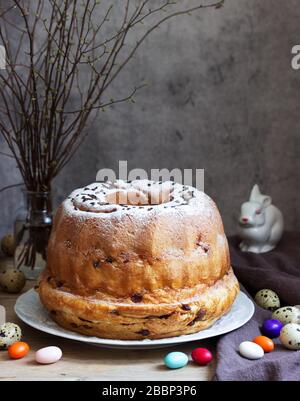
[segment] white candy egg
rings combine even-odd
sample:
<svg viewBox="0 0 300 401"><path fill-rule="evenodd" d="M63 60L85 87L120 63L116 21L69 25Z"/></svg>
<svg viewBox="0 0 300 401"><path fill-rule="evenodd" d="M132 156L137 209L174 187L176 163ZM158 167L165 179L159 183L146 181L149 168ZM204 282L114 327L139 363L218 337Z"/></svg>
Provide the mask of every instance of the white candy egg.
<svg viewBox="0 0 300 401"><path fill-rule="evenodd" d="M55 346L51 346L40 349L36 352L35 357L36 362L40 364L52 364L57 362L61 359L62 355L62 353L61 349Z"/></svg>
<svg viewBox="0 0 300 401"><path fill-rule="evenodd" d="M239 351L242 356L248 359L249 359L253 360L262 358L264 355L264 351L262 347L255 343L250 341L243 341L239 346Z"/></svg>
<svg viewBox="0 0 300 401"><path fill-rule="evenodd" d="M272 315L272 319L274 319L278 320L284 324L293 323L300 323L300 311L298 308L291 306L287 306L277 309Z"/></svg>
<svg viewBox="0 0 300 401"><path fill-rule="evenodd" d="M269 289L263 289L259 291L258 291L256 295L255 296L255 301L258 305L264 309L268 310L273 311L279 308L280 308L280 300L277 294L273 291Z"/></svg>
<svg viewBox="0 0 300 401"><path fill-rule="evenodd" d="M280 340L283 345L287 348L293 350L300 350L300 325L295 323L290 323L286 325L285 325L281 331L280 336Z"/></svg>

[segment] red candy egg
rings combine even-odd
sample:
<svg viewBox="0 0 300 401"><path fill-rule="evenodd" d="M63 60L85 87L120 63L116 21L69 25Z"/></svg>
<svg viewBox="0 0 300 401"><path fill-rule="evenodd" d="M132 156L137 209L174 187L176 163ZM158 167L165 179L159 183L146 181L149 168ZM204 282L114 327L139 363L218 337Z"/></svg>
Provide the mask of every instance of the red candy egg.
<svg viewBox="0 0 300 401"><path fill-rule="evenodd" d="M200 365L200 366L204 366L208 364L212 361L213 357L212 353L207 349L203 348L197 348L193 350L191 355L194 362Z"/></svg>

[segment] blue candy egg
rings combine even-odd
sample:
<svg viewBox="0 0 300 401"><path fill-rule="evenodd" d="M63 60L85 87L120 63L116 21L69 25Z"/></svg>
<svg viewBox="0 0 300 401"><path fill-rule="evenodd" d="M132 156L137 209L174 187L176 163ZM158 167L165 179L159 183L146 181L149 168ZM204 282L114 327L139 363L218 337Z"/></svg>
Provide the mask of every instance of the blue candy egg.
<svg viewBox="0 0 300 401"><path fill-rule="evenodd" d="M168 354L167 354L164 359L164 362L167 367L171 369L176 369L181 368L187 365L188 361L188 357L185 353L181 352L172 352Z"/></svg>
<svg viewBox="0 0 300 401"><path fill-rule="evenodd" d="M278 320L274 319L268 319L270 320L265 320L262 326L261 330L264 335L270 338L275 338L279 337L281 329L283 328L283 324Z"/></svg>

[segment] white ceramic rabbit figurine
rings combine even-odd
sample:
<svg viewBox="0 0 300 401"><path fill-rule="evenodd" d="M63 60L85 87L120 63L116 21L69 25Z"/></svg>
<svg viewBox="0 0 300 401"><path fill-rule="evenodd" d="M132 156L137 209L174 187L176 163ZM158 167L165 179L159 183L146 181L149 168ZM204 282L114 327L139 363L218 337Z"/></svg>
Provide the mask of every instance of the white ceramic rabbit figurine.
<svg viewBox="0 0 300 401"><path fill-rule="evenodd" d="M284 223L283 217L281 211L273 205L271 197L261 194L258 185L254 185L248 202L243 203L241 207L241 212L239 220L239 235L243 241L240 244L240 249L245 252L262 253L270 251L275 248L281 238L283 233Z"/></svg>

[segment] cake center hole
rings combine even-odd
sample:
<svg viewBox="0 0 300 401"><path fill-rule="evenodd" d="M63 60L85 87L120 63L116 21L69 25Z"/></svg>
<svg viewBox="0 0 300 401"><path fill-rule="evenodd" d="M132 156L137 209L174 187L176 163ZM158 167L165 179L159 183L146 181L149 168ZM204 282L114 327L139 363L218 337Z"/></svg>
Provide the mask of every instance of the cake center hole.
<svg viewBox="0 0 300 401"><path fill-rule="evenodd" d="M151 205L157 205L165 203L171 200L171 190L166 190L159 188L160 189L153 188L149 188L149 190L145 191L134 189L121 190L117 190L106 195L106 200L109 204L130 205L142 206Z"/></svg>

